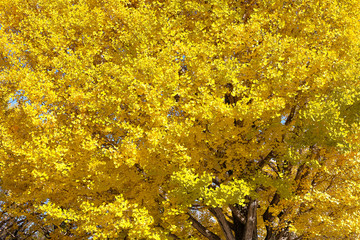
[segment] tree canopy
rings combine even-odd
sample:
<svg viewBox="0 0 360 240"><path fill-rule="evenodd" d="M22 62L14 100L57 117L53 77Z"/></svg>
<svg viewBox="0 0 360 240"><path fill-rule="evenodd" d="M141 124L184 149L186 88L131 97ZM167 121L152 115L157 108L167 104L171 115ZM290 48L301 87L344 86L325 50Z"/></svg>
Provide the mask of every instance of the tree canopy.
<svg viewBox="0 0 360 240"><path fill-rule="evenodd" d="M1 210L6 218L22 224L22 231L29 235L57 239L217 239L235 240L360 239L360 161L359 156L360 84L359 80L360 2L355 0L157 0L2 0L0 4L0 190Z"/></svg>

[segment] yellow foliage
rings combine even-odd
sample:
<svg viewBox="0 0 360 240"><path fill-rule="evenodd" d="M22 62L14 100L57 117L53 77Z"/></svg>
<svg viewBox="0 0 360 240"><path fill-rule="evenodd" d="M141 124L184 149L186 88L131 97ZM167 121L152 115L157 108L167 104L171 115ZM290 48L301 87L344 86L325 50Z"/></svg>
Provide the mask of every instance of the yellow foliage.
<svg viewBox="0 0 360 240"><path fill-rule="evenodd" d="M360 239L360 178L359 159L360 63L360 2L353 0L292 1L182 0L109 0L105 1L85 0L2 0L0 7L0 169L2 210L52 228L49 233L54 239L65 238L174 239L200 239L208 237L201 232L200 225L220 237L229 237L216 211L221 210L230 225L235 223L234 209L247 211L253 200L257 203L257 230L259 238L288 231L297 236L313 239Z"/></svg>

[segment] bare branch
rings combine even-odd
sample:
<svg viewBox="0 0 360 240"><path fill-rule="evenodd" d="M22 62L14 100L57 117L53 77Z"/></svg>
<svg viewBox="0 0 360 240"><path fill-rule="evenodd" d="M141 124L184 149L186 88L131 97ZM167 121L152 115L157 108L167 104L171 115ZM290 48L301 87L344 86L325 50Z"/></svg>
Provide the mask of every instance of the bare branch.
<svg viewBox="0 0 360 240"><path fill-rule="evenodd" d="M240 223L244 224L246 223L246 219L245 217L238 208L232 205L229 205L229 209L230 208L232 212L233 218L236 218Z"/></svg>
<svg viewBox="0 0 360 240"><path fill-rule="evenodd" d="M233 218L234 226L235 238L237 239L241 239L243 238L243 234L246 222L246 213L243 211L241 211L246 209L238 205L230 205L229 208L231 209Z"/></svg>
<svg viewBox="0 0 360 240"><path fill-rule="evenodd" d="M248 206L246 222L245 228L244 235L243 239L248 240L256 240L257 238L257 201L255 200L253 200L249 202Z"/></svg>
<svg viewBox="0 0 360 240"><path fill-rule="evenodd" d="M188 212L189 218L189 219L192 223L192 226L196 229L204 236L210 240L221 240L221 238L209 230L205 227L199 222L189 213Z"/></svg>
<svg viewBox="0 0 360 240"><path fill-rule="evenodd" d="M235 238L229 225L227 220L226 219L225 215L223 214L222 209L217 207L218 208L210 208L209 211L215 216L221 227L225 235L227 240L235 240Z"/></svg>

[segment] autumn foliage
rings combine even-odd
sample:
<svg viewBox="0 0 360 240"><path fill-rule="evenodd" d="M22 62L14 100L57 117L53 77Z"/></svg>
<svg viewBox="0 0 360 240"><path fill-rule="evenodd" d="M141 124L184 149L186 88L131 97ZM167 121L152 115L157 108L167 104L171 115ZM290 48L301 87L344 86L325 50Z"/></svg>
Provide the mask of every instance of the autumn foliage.
<svg viewBox="0 0 360 240"><path fill-rule="evenodd" d="M359 64L360 48L360 2L356 0L160 0L1 0L0 5L0 190L1 211L6 218L23 224L20 231L37 238L70 239L216 239L236 240L360 239L360 154L359 141L360 99Z"/></svg>

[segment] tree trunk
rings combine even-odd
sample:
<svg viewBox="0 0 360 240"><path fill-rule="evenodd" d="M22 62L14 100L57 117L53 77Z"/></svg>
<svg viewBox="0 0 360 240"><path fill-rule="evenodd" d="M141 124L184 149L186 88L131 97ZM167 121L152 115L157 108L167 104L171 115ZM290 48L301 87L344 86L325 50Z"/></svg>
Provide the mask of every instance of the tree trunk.
<svg viewBox="0 0 360 240"><path fill-rule="evenodd" d="M257 207L258 205L256 200L250 200L248 204L244 206L235 205L229 206L232 212L232 216L227 216L230 220L227 219L222 209L220 208L210 208L209 211L213 214L216 219L222 230L226 240L258 240L257 231ZM220 240L221 238L212 232L205 228L202 224L189 214L190 218L189 219L192 223L193 227L197 229L200 233L208 239L216 240Z"/></svg>
<svg viewBox="0 0 360 240"><path fill-rule="evenodd" d="M240 240L257 240L257 201L255 200L251 200L248 205L246 220L245 228L243 234L243 238Z"/></svg>

